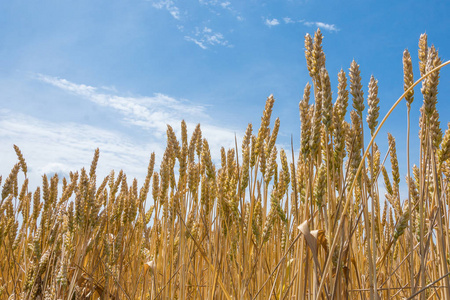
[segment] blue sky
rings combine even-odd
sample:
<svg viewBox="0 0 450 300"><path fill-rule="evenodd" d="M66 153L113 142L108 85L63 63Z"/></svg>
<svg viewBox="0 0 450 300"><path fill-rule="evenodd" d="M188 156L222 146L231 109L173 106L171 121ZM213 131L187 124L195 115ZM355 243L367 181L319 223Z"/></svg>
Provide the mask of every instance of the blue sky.
<svg viewBox="0 0 450 300"><path fill-rule="evenodd" d="M305 64L303 43L306 32L312 34L319 26L324 34L324 48L333 89L337 86L337 73L342 68L347 71L353 58L360 64L365 96L371 74L379 80L380 116L384 114L403 91L402 52L407 47L412 53L416 80L418 78L417 45L420 33L427 32L429 43L437 46L444 61L450 57L450 25L447 14L450 9L449 1L303 1L163 0L15 1L5 0L0 4L0 172L5 177L16 161L12 144L18 144L28 163L31 177L38 181L43 173L63 173L89 166L95 148L100 147L99 171L102 176L112 170L124 169L128 176L142 180L150 154L154 150L160 159L164 148L166 123L179 130L181 119L187 120L189 133L200 121L204 135L210 142L213 157L218 158L220 146L230 147L234 146L234 135L241 137L250 121L257 130L266 97L273 93L276 100L273 116L281 119L279 145L288 149L291 134L298 147L300 127L298 105L305 84L310 81ZM405 150L406 110L403 103L388 123L377 143L386 145L386 132L390 131L397 139L397 152ZM450 109L449 69L444 69L441 73L438 108L441 114L441 126L445 131ZM417 122L422 99L418 88L412 110L413 138L417 136Z"/></svg>

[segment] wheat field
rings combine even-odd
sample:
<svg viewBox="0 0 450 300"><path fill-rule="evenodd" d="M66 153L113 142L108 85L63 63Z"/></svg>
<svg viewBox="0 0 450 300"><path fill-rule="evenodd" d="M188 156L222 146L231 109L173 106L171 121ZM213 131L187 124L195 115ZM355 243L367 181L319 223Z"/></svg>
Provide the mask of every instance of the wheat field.
<svg viewBox="0 0 450 300"><path fill-rule="evenodd" d="M373 75L368 84L368 95L364 97L359 65L353 60L347 73L341 69L334 100L322 44L322 35L319 29L314 35L305 35L305 56L311 83L306 84L300 105L300 149L278 149L277 138L281 120L272 118L274 96L267 97L259 129L249 124L241 141L236 141L235 148L221 150L221 162L212 162L209 145L199 125L189 134L185 123L181 122L181 136L177 137L172 127L167 126L167 145L161 162L155 162L155 153L151 154L146 178L142 186L122 172L113 171L104 178L97 178L96 169L100 151L96 150L90 168L72 172L68 178L42 176L42 185L30 191L27 173L27 163L18 146L14 146L18 159L8 176L0 177L2 188L0 210L0 299L441 299L450 300L450 247L449 207L450 185L450 125L444 133L440 127L440 117L436 108L440 68L450 63L442 63L436 48L428 45L426 33L420 36L418 47L419 64L414 77L410 53L406 49L403 54L404 93L383 119L379 116L378 82ZM407 160L407 174L400 174L395 137L388 134L388 151L382 154L374 138L395 107L400 104L407 106L408 121L407 144L410 136L410 107L414 100L423 102L419 124L420 156L412 158L418 165L410 165L409 147L400 157ZM408 191L400 196L400 183L403 179ZM364 139L364 130L370 130L371 140ZM414 87L419 85L421 94L414 94ZM386 192L379 192L382 185Z"/></svg>

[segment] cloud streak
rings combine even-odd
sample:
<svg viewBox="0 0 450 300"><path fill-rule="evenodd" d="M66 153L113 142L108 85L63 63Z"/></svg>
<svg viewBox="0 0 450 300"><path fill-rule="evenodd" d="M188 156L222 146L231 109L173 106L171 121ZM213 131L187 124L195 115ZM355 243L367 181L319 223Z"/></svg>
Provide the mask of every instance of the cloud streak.
<svg viewBox="0 0 450 300"><path fill-rule="evenodd" d="M275 19L265 19L265 25L269 26L270 27L276 26L280 24L280 23L277 19L273 18Z"/></svg>
<svg viewBox="0 0 450 300"><path fill-rule="evenodd" d="M178 129L182 120L186 122L188 129L193 130L197 123L201 123L203 134L213 146L211 150L216 151L218 158L220 155L220 146L233 146L234 136L235 130L221 127L211 124L211 119L207 113L204 106L195 104L185 100L178 100L163 94L157 93L152 97L125 97L112 94L102 93L95 87L82 84L77 84L67 80L40 74L37 79L63 90L82 97L100 106L111 109L123 116L121 122L131 126L135 126L151 134L155 144L165 144L165 135L168 123L174 127L175 132L179 133Z"/></svg>
<svg viewBox="0 0 450 300"><path fill-rule="evenodd" d="M31 182L36 184L40 182L40 176L44 174L52 174L57 173L63 176L67 176L69 172L79 170L83 167L88 168L95 149L99 147L101 152L101 156L98 168L99 176L106 176L113 168L118 172L121 168L133 177L137 177L141 182L145 175L146 169L151 152L160 154L163 150L159 143L151 142L140 144L133 143L131 139L120 133L91 126L72 123L56 123L41 120L25 115L3 110L0 114L0 136L3 142L0 148L3 154L0 159L1 169L2 174L8 174L11 167L11 162L16 160L12 145L17 144L23 153L28 165Z"/></svg>
<svg viewBox="0 0 450 300"><path fill-rule="evenodd" d="M172 16L174 18L177 20L181 19L180 18L180 13L179 9L174 3L172 0L162 0L158 1L154 1L152 4L154 8L160 9L164 9L168 11Z"/></svg>
<svg viewBox="0 0 450 300"><path fill-rule="evenodd" d="M329 24L322 22L303 22L306 26L311 27L315 26L321 29L332 32L336 32L339 31L335 24Z"/></svg>
<svg viewBox="0 0 450 300"><path fill-rule="evenodd" d="M208 49L211 47L218 46L233 47L222 33L213 31L212 29L206 26L200 27L202 26L193 27L188 21L192 15L189 10L183 13L186 18L180 18L180 10L175 1L173 0L147 0L152 2L152 6L157 9L168 11L177 22L177 27L180 32L185 32L185 29L188 28L187 32L191 31L191 33L184 36L184 39L189 42L192 42L204 50ZM198 3L202 6L208 7L209 11L217 16L221 15L217 10L227 11L236 17L238 21L242 21L243 19L237 11L232 6L231 1L209 0L199 0ZM206 25L210 20L201 22Z"/></svg>
<svg viewBox="0 0 450 300"><path fill-rule="evenodd" d="M64 79L38 74L37 79L41 81L52 85L63 90L82 97L100 106L111 108L123 115L126 123L139 126L147 130L151 129L161 133L165 132L166 124L176 122L181 119L183 115L198 118L206 118L205 109L203 106L190 103L187 101L180 101L163 94L157 93L152 97L125 97L112 94L103 93L94 87L82 84L77 84Z"/></svg>
<svg viewBox="0 0 450 300"><path fill-rule="evenodd" d="M235 129L220 127L212 124L204 106L195 104L185 100L178 100L166 95L157 93L150 97L125 97L117 95L114 88L109 89L99 88L83 84L77 84L64 79L39 74L34 78L53 87L79 97L81 106L83 106L83 99L95 104L106 113L115 113L119 116L114 129L71 122L51 122L6 109L0 110L0 153L0 174L8 174L13 165L11 162L17 161L12 145L17 144L23 152L29 166L29 177L36 184L41 181L41 175L58 173L62 176L67 176L69 172L79 170L83 167L89 167L95 149L100 147L99 177L105 176L113 169L118 172L122 168L131 178L136 177L141 183L145 176L149 157L153 151L157 156L157 170L166 145L166 136L167 124L171 125L179 138L182 119L186 121L189 135L199 122L201 123L202 135L210 143L212 159L216 162L220 162L220 147L230 148L234 146ZM238 139L242 136L242 132L237 132Z"/></svg>
<svg viewBox="0 0 450 300"><path fill-rule="evenodd" d="M219 46L232 47L232 45L227 41L222 33L217 32L213 32L212 29L205 26L203 29L196 28L195 32L194 32L193 36L185 36L185 40L193 42L197 45L204 50L208 49L208 47L213 46Z"/></svg>
<svg viewBox="0 0 450 300"><path fill-rule="evenodd" d="M221 9L226 10L236 17L237 21L243 21L244 18L242 17L238 11L234 9L230 1L214 0L198 0L201 5L212 7L216 7ZM219 15L221 14L215 11L216 10L211 10L211 12L212 12Z"/></svg>
<svg viewBox="0 0 450 300"><path fill-rule="evenodd" d="M299 23L309 27L317 27L323 30L325 30L331 32L338 32L340 29L334 24L324 23L326 22L315 21L295 20L289 17L285 17L281 20L283 20L284 24L294 24ZM265 19L265 25L269 26L270 27L274 26L279 25L281 24L279 20L274 18L275 19L269 20L271 19Z"/></svg>
<svg viewBox="0 0 450 300"><path fill-rule="evenodd" d="M284 17L283 20L285 23L285 24L289 24L296 23L296 21L294 21L290 18L288 17Z"/></svg>

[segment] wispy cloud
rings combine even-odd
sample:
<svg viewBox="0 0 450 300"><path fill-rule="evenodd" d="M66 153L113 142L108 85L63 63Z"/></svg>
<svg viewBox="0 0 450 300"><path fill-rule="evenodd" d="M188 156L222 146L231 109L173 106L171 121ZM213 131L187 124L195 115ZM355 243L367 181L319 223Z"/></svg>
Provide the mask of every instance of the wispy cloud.
<svg viewBox="0 0 450 300"><path fill-rule="evenodd" d="M202 5L215 6L219 6L225 9L232 10L231 3L230 1L212 0L199 0L199 3Z"/></svg>
<svg viewBox="0 0 450 300"><path fill-rule="evenodd" d="M191 33L184 36L185 40L189 42L193 42L201 48L205 50L213 46L222 46L233 47L221 32L213 32L211 28L204 26L202 30L200 26L193 27L196 25L188 22L189 18L180 18L180 10L175 0L147 0L152 2L152 6L157 9L166 10L178 21L177 28L182 33L191 31ZM231 1L215 0L198 0L200 5L207 6L209 11L217 16L221 16L220 10L225 10L231 13L239 21L243 21L244 19L232 6ZM188 17L191 16L188 9L183 15ZM209 23L209 19L208 21L204 21L200 24L205 24Z"/></svg>
<svg viewBox="0 0 450 300"><path fill-rule="evenodd" d="M294 21L290 18L288 17L284 17L283 20L285 23L285 24L289 24L296 23L296 21Z"/></svg>
<svg viewBox="0 0 450 300"><path fill-rule="evenodd" d="M190 36L185 36L185 40L188 41L193 42L201 48L205 50L208 49L206 45L201 40L194 38Z"/></svg>
<svg viewBox="0 0 450 300"><path fill-rule="evenodd" d="M231 9L231 3L228 1L224 2L221 2L220 5L222 8L227 9Z"/></svg>
<svg viewBox="0 0 450 300"><path fill-rule="evenodd" d="M305 22L307 21L303 22L305 25L310 27L315 26L321 29L326 30L331 32L335 32L339 31L335 24L329 24L321 22Z"/></svg>
<svg viewBox="0 0 450 300"><path fill-rule="evenodd" d="M294 24L299 23L309 27L317 27L324 30L332 32L336 32L340 30L339 29L335 24L330 24L318 21L295 20L289 17L285 17L283 18L284 24ZM265 24L270 27L271 26L279 25L281 23L277 20L279 19L271 19L273 20L267 19L265 20Z"/></svg>
<svg viewBox="0 0 450 300"><path fill-rule="evenodd" d="M2 110L0 114L0 128L2 143L0 147L2 154L0 160L2 175L9 172L3 168L11 168L11 162L16 161L12 145L17 144L23 152L29 168L30 181L36 184L40 182L40 176L44 174L52 174L57 173L62 176L67 176L69 172L79 170L83 167L88 168L95 149L99 146L101 153L100 162L98 166L99 176L105 176L114 168L117 172L121 169L127 172L129 176L136 177L142 182L150 154L154 151L161 157L162 145L156 142L149 142L137 144L127 137L120 133L91 126L72 123L57 123L40 120L23 114Z"/></svg>
<svg viewBox="0 0 450 300"><path fill-rule="evenodd" d="M166 9L172 16L173 17L178 20L180 19L180 13L179 8L175 5L174 1L170 0L158 0L160 1L155 1L152 3L153 7L157 8L158 9Z"/></svg>
<svg viewBox="0 0 450 300"><path fill-rule="evenodd" d="M185 36L185 40L193 42L203 49L206 50L210 46L220 46L233 47L225 38L222 33L217 32L213 32L212 28L205 27L202 29L196 28L196 29L192 36Z"/></svg>
<svg viewBox="0 0 450 300"><path fill-rule="evenodd" d="M270 27L279 25L280 23L277 19L273 18L275 19L266 19L265 21L265 25L266 25Z"/></svg>
<svg viewBox="0 0 450 300"><path fill-rule="evenodd" d="M101 124L89 125L72 122L53 122L6 109L0 109L0 154L0 174L8 174L13 162L17 160L12 145L16 144L20 147L28 163L30 180L36 183L40 182L40 175L57 173L66 177L70 171L75 171L89 166L95 149L100 147L99 177L107 175L111 169L118 171L122 168L131 178L136 177L141 183L147 171L146 166L151 153L155 152L158 163L162 157L166 143L166 132L168 124L172 126L178 136L180 136L180 122L185 119L189 133L193 131L197 124L201 122L202 134L210 143L212 159L216 162L220 162L220 147L230 148L234 146L235 132L239 139L243 134L234 129L215 125L207 113L205 107L186 100L179 100L163 94L155 94L149 97L120 96L114 88L109 89L74 83L68 80L44 75L36 75L36 79L48 85L79 97L81 106L83 106L83 100L91 102L106 113L117 113L117 123L110 127Z"/></svg>
<svg viewBox="0 0 450 300"><path fill-rule="evenodd" d="M61 89L78 95L100 106L112 108L124 116L124 122L142 127L142 128L155 130L160 133L164 133L166 129L166 124L171 124L180 120L184 116L199 118L206 118L205 109L202 105L197 105L184 101L177 100L164 94L157 93L152 97L125 97L101 92L95 87L82 84L77 84L64 79L39 74L36 79L50 84Z"/></svg>
<svg viewBox="0 0 450 300"><path fill-rule="evenodd" d="M132 126L136 126L145 131L150 132L155 143L164 144L167 124L172 125L175 131L179 133L178 126L184 118L189 128L194 129L197 123L202 123L201 127L205 137L211 140L211 144L225 146L232 145L235 131L229 128L218 127L211 123L211 119L208 115L204 106L193 103L187 100L179 100L163 94L157 93L150 97L125 97L113 94L102 93L95 87L82 84L77 84L64 79L43 75L38 75L38 79L66 91L80 96L100 106L113 109L124 117L121 121ZM218 147L217 155L220 149Z"/></svg>
<svg viewBox="0 0 450 300"><path fill-rule="evenodd" d="M244 18L243 18L237 10L233 8L232 4L230 1L216 0L199 0L199 2L202 6L203 5L211 7L217 7L228 11L234 15L235 15L238 21L243 21Z"/></svg>

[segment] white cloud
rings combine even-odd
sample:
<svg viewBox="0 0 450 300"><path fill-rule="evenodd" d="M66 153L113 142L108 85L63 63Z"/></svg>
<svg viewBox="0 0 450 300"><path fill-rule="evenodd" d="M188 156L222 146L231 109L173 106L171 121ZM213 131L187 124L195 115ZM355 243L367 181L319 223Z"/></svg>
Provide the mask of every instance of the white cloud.
<svg viewBox="0 0 450 300"><path fill-rule="evenodd" d="M101 106L108 107L120 112L125 117L124 122L135 125L137 124L144 129L151 129L164 134L166 128L166 124L181 120L182 115L187 115L192 117L205 118L204 106L191 104L187 101L180 101L165 95L157 93L152 97L126 97L99 92L97 88L81 84L76 84L64 79L47 76L38 74L37 78L42 81L48 83L61 89L83 97Z"/></svg>
<svg viewBox="0 0 450 300"><path fill-rule="evenodd" d="M86 85L73 83L67 80L43 75L38 75L38 79L66 91L80 96L100 106L112 109L119 113L123 116L122 122L129 125L138 127L141 129L150 133L154 139L155 144L164 144L166 136L167 123L174 128L175 132L179 132L180 122L185 119L188 128L193 130L197 123L201 123L202 130L205 136L211 144L217 145L217 155L220 155L219 150L219 146L232 146L234 139L234 130L227 128L218 127L210 123L211 119L208 115L204 106L194 104L186 100L178 100L163 94L157 93L152 97L124 97L112 94L100 93L97 88Z"/></svg>
<svg viewBox="0 0 450 300"><path fill-rule="evenodd" d="M231 3L229 1L211 0L199 0L199 2L201 5L214 6L222 6L220 7L225 8L229 9L231 7Z"/></svg>
<svg viewBox="0 0 450 300"><path fill-rule="evenodd" d="M174 1L170 0L161 0L159 1L154 1L152 5L156 8L159 9L166 9L172 16L174 18L178 20L180 19L180 13L179 9L174 3Z"/></svg>
<svg viewBox="0 0 450 300"><path fill-rule="evenodd" d="M231 2L230 1L214 0L199 0L199 4L207 6L214 8L215 6L228 11L233 15L235 15L237 20L239 21L243 21L244 19L237 10L234 9ZM221 14L217 12L213 9L210 11L216 14L219 15Z"/></svg>
<svg viewBox="0 0 450 300"><path fill-rule="evenodd" d="M305 26L312 27L314 26L319 28L325 30L332 32L336 32L340 30L339 29L335 24L330 24L322 22L316 21L295 20L289 17L285 17L283 18L284 24L288 24L303 23ZM267 19L265 20L265 24L270 27L273 26L279 25L281 23L277 20L279 19L271 19L273 20Z"/></svg>
<svg viewBox="0 0 450 300"><path fill-rule="evenodd" d="M274 18L274 19L271 20L267 19L265 20L265 24L270 27L279 25L280 24L278 20Z"/></svg>
<svg viewBox="0 0 450 300"><path fill-rule="evenodd" d="M207 48L202 41L201 41L190 36L185 36L185 40L193 42L196 44L201 48L205 50L207 49Z"/></svg>
<svg viewBox="0 0 450 300"><path fill-rule="evenodd" d="M331 32L335 32L339 31L335 24L329 24L321 22L303 22L305 25L310 27L315 26L319 27L321 29L326 30Z"/></svg>
<svg viewBox="0 0 450 300"><path fill-rule="evenodd" d="M220 6L225 9L231 9L231 2L229 1L211 0L199 0L199 2L201 5L216 6Z"/></svg>
<svg viewBox="0 0 450 300"><path fill-rule="evenodd" d="M139 144L133 143L131 139L119 133L90 126L73 123L60 124L37 119L29 116L4 110L0 112L1 117L0 124L0 135L2 142L0 149L3 154L0 158L1 174L8 174L13 162L17 160L12 145L15 144L19 146L27 162L31 182L37 185L40 181L40 175L57 173L66 177L70 171L76 171L84 167L88 169L95 149L99 147L101 152L98 168L98 175L102 177L107 175L112 169L118 171L122 168L131 178L136 177L142 183L150 155L154 150L160 158L163 150L161 143L151 142Z"/></svg>
<svg viewBox="0 0 450 300"><path fill-rule="evenodd" d="M84 99L93 103L103 110L112 110L119 116L114 130L74 122L51 122L0 108L0 154L0 174L7 176L17 158L12 147L14 143L19 146L28 164L30 180L36 185L41 182L41 175L57 173L66 177L69 172L79 170L83 167L89 168L95 148L100 148L100 160L98 166L98 177L106 176L113 168L116 172L123 169L130 179L136 177L141 184L146 174L149 157L153 151L156 155L156 169L158 169L165 148L167 124L171 125L178 136L180 136L180 123L184 118L190 135L198 123L201 123L202 136L207 139L210 145L212 157L216 162L220 162L220 147L230 148L234 146L235 130L214 125L203 106L194 104L186 100L178 100L163 94L155 94L151 97L124 97L114 94L112 89L109 95L105 89L71 82L67 80L43 75L36 75L38 80L79 97L81 107ZM241 138L244 129L236 135ZM126 126L120 126L120 122Z"/></svg>
<svg viewBox="0 0 450 300"><path fill-rule="evenodd" d="M284 20L285 24L289 24L294 23L296 22L294 21L290 18L289 17L285 17L284 19L283 17L283 22Z"/></svg>
<svg viewBox="0 0 450 300"><path fill-rule="evenodd" d="M185 36L185 40L193 42L203 49L208 49L209 46L220 46L233 47L229 43L225 38L222 33L216 32L214 32L211 28L205 27L201 30L197 27L193 35L194 36Z"/></svg>
<svg viewBox="0 0 450 300"><path fill-rule="evenodd" d="M203 49L207 49L211 46L222 46L233 47L225 38L223 34L219 32L215 33L209 28L205 26L203 30L199 30L197 26L194 32L184 36L185 40L194 43ZM239 22L244 20L236 10L232 6L231 1L215 0L199 0L199 4L209 7L210 12L220 16L220 13L216 10L221 9L226 10L236 17ZM172 0L146 0L148 1L152 1L152 6L157 9L163 9L168 11L179 23L183 22L180 17L180 10L176 4L176 1ZM177 27L180 32L188 31L190 26L185 22L185 24L177 24ZM186 25L189 28L185 28Z"/></svg>
<svg viewBox="0 0 450 300"><path fill-rule="evenodd" d="M230 9L231 3L228 1L224 2L222 2L221 1L220 6L225 9Z"/></svg>

